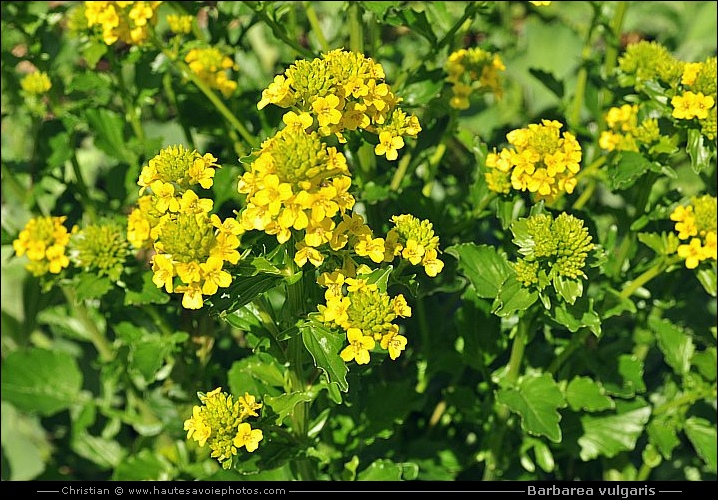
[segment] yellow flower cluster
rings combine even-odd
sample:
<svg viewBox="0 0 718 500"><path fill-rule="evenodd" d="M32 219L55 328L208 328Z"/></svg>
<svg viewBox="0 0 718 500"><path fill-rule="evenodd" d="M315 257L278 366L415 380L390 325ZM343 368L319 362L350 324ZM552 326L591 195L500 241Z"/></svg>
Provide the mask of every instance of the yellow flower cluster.
<svg viewBox="0 0 718 500"><path fill-rule="evenodd" d="M330 327L338 327L346 332L348 344L339 354L346 363L354 360L358 364L367 364L370 360L370 352L378 345L387 352L392 360L397 359L406 346L408 339L399 333L399 326L392 322L398 317L411 317L411 310L403 295L399 294L392 298L375 283L371 283L365 278L347 276L341 270L330 273L323 273L316 282L326 288L325 294L326 304L318 306L320 321Z"/></svg>
<svg viewBox="0 0 718 500"><path fill-rule="evenodd" d="M351 184L345 156L334 147L327 147L316 131L308 133L300 126L288 126L263 143L248 171L241 176L238 185L238 192L246 195L246 205L240 216L240 222L244 230L256 229L276 236L279 243L289 241L293 230L303 232L303 238L297 245L295 260L301 267L309 259L316 267L324 260L318 248L328 243L336 250L347 244L345 240L340 243L339 234L345 228L337 226L333 219L337 214L344 215L356 202L348 190Z"/></svg>
<svg viewBox="0 0 718 500"><path fill-rule="evenodd" d="M448 75L446 79L452 86L453 95L448 104L454 109L463 110L470 108L470 95L476 92L490 92L500 98L504 95L499 72L506 69L499 55L484 50L480 48L459 49L450 54L445 64L445 69Z"/></svg>
<svg viewBox="0 0 718 500"><path fill-rule="evenodd" d="M128 240L137 248L145 248L150 244L155 253L152 259L153 281L159 288L164 287L168 293L177 292L183 293L182 306L189 309L199 309L204 305L203 296L214 295L220 287L228 287L231 283L231 275L224 269L225 263L236 264L239 260L239 235L243 232L240 224L233 218L228 218L223 221L215 214L211 214L213 203L212 199L200 198L192 188L198 184L205 189L212 187L215 169L220 167L214 157L208 153L203 155L179 145L165 148L145 165L141 171L138 183L141 187L138 205L128 216Z"/></svg>
<svg viewBox="0 0 718 500"><path fill-rule="evenodd" d="M675 229L680 240L688 240L688 244L680 244L677 249L678 255L685 260L685 264L688 269L695 269L702 261L710 259L715 261L717 257L717 206L716 197L708 195L691 198L690 204L677 206L671 214L670 219L676 222Z"/></svg>
<svg viewBox="0 0 718 500"><path fill-rule="evenodd" d="M679 95L674 96L671 100L671 105L673 106L672 117L679 119L690 120L694 118L701 120L707 118L709 111L715 104L715 99L711 96L706 96L699 92L697 94L691 91L686 91Z"/></svg>
<svg viewBox="0 0 718 500"><path fill-rule="evenodd" d="M156 23L156 11L162 3L161 1L86 1L84 5L86 21L89 28L97 26L101 28L102 38L106 45L111 45L119 41L131 45L140 45L147 40L149 28Z"/></svg>
<svg viewBox="0 0 718 500"><path fill-rule="evenodd" d="M206 84L211 88L219 90L226 99L234 93L238 86L237 82L229 79L227 70L232 69L236 71L238 67L231 58L224 54L217 47L207 47L203 48L194 48L190 50L185 57L185 61L193 72Z"/></svg>
<svg viewBox="0 0 718 500"><path fill-rule="evenodd" d="M344 132L360 129L378 135L378 143L375 148L375 154L395 161L398 157L398 150L405 146L404 137L415 137L422 130L416 115L407 115L399 106L402 98L395 96L384 80L386 76L381 65L360 53L336 49L312 60L298 60L282 74L275 77L273 82L262 92L262 97L257 106L260 110L269 104L292 109L284 120L294 122L298 119L301 127L318 131L321 136L335 135L341 143L345 142Z"/></svg>
<svg viewBox="0 0 718 500"><path fill-rule="evenodd" d="M605 118L608 129L602 132L599 139L599 146L606 151L639 151L639 144L649 146L657 142L660 137L658 122L655 118L648 118L642 121L640 125L638 123L639 105L625 104L619 107L611 107L606 114Z"/></svg>
<svg viewBox="0 0 718 500"><path fill-rule="evenodd" d="M249 452L255 451L264 437L261 429L253 429L246 420L250 417L258 417L257 411L264 405L256 402L255 397L246 392L237 401L233 401L233 396L226 393L220 387L206 394L198 393L202 406L194 405L192 417L184 421L184 428L187 432L187 439L194 439L202 448L207 443L211 451L211 457L217 459L224 469L229 469L239 449L243 447Z"/></svg>
<svg viewBox="0 0 718 500"><path fill-rule="evenodd" d="M52 86L51 82L47 73L42 71L35 71L26 75L21 79L20 84L23 91L30 95L42 95L48 92Z"/></svg>
<svg viewBox="0 0 718 500"><path fill-rule="evenodd" d="M69 233L63 224L67 216L39 216L29 220L18 236L13 242L13 249L18 257L26 255L29 261L25 268L37 277L48 273L58 274L71 263L66 253L66 248L70 241L72 233L78 230L75 225Z"/></svg>
<svg viewBox="0 0 718 500"><path fill-rule="evenodd" d="M562 192L572 193L577 183L576 175L580 169L582 154L581 146L571 132L560 132L562 124L556 121L543 119L541 124L531 124L526 128L513 130L507 134L507 140L514 148L504 148L499 153L495 150L487 155L485 178L490 190L500 193L508 193L511 188L521 191L529 191L537 199L552 201Z"/></svg>
<svg viewBox="0 0 718 500"><path fill-rule="evenodd" d="M192 24L195 16L188 15L168 14L166 19L171 31L176 34L189 34L192 29Z"/></svg>

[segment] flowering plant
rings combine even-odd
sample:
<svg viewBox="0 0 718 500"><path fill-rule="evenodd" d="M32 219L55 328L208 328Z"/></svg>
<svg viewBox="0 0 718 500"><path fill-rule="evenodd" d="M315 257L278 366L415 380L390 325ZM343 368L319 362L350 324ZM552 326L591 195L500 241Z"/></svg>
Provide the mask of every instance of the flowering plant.
<svg viewBox="0 0 718 500"><path fill-rule="evenodd" d="M2 442L4 479L223 480L582 480L716 479L716 56L711 37L689 39L683 24L695 20L694 30L716 31L715 2L673 2L657 14L638 2L299 2L2 2L3 204Z"/></svg>

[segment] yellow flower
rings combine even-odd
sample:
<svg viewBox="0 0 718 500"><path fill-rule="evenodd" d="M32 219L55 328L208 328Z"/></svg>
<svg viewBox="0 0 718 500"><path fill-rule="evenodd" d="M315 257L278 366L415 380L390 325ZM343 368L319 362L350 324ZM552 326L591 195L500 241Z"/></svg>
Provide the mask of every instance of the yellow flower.
<svg viewBox="0 0 718 500"><path fill-rule="evenodd" d="M704 119L708 118L708 110L714 106L715 102L712 96L706 96L700 92L696 94L690 91L686 91L682 96L676 96L672 98L671 103L674 108L672 114L673 118L689 120L693 118Z"/></svg>
<svg viewBox="0 0 718 500"><path fill-rule="evenodd" d="M42 71L35 71L24 76L20 82L22 88L27 94L34 95L41 95L46 93L51 89L52 85L47 73Z"/></svg>
<svg viewBox="0 0 718 500"><path fill-rule="evenodd" d="M237 433L233 443L238 449L244 446L248 452L254 452L258 447L259 443L263 438L263 432L259 429L252 429L249 423L241 423L238 427Z"/></svg>
<svg viewBox="0 0 718 500"><path fill-rule="evenodd" d="M405 348L407 344L407 339L398 333L398 327L395 326L390 333L385 334L382 338L380 344L382 348L388 350L390 358L393 360L397 359Z"/></svg>
<svg viewBox="0 0 718 500"><path fill-rule="evenodd" d="M350 328L347 332L347 339L350 344L341 351L340 356L345 362L349 362L355 360L357 364L367 364L370 360L370 355L369 351L373 349L375 345L374 339L370 336L365 336L359 328Z"/></svg>
<svg viewBox="0 0 718 500"><path fill-rule="evenodd" d="M686 268L691 269L695 269L704 257L704 252L700 238L692 238L689 244L680 245L677 250L677 255L684 259L685 259Z"/></svg>
<svg viewBox="0 0 718 500"><path fill-rule="evenodd" d="M377 156L386 155L387 160L396 160L398 157L398 149L401 149L404 145L404 139L400 136L393 136L391 132L384 131L379 134L379 142L375 147L375 153Z"/></svg>

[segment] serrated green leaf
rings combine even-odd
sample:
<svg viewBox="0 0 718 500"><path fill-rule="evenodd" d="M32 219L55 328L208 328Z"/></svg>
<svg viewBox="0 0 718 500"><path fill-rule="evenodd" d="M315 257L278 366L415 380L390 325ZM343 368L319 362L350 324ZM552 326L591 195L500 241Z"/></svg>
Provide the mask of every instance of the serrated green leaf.
<svg viewBox="0 0 718 500"><path fill-rule="evenodd" d="M711 166L711 159L713 153L703 135L699 129L692 128L688 130L686 150L691 160L691 166L696 174L700 174Z"/></svg>
<svg viewBox="0 0 718 500"><path fill-rule="evenodd" d="M692 364L697 367L699 372L709 381L716 381L717 359L717 351L715 346L704 349L704 351L696 352L692 358Z"/></svg>
<svg viewBox="0 0 718 500"><path fill-rule="evenodd" d="M520 378L515 387L504 388L497 391L497 402L507 405L511 410L521 416L521 428L533 435L542 435L556 443L561 442L561 430L559 424L561 416L557 410L567 405L560 389L549 373L541 375L528 375Z"/></svg>
<svg viewBox="0 0 718 500"><path fill-rule="evenodd" d="M691 417L686 420L684 427L685 432L698 454L705 463L711 472L716 473L717 465L717 433L715 424L703 418L697 417Z"/></svg>
<svg viewBox="0 0 718 500"><path fill-rule="evenodd" d="M458 261L458 269L469 281L473 286L478 296L484 298L496 298L503 282L511 275L511 269L506 256L493 247L486 245L478 245L471 243L464 243L446 248L445 253L454 256Z"/></svg>
<svg viewBox="0 0 718 500"><path fill-rule="evenodd" d="M498 316L506 317L518 312L528 309L538 298L539 294L526 288L512 276L502 284L497 297L492 306L492 312Z"/></svg>
<svg viewBox="0 0 718 500"><path fill-rule="evenodd" d="M601 384L588 377L574 377L569 383L566 389L566 400L571 408L578 411L583 410L591 412L601 411L615 408L614 400L605 394L605 390Z"/></svg>
<svg viewBox="0 0 718 500"><path fill-rule="evenodd" d="M620 190L626 189L633 185L636 180L652 169L652 163L643 155L639 153L630 151L623 151L617 164L609 169L609 172L613 188Z"/></svg>
<svg viewBox="0 0 718 500"><path fill-rule="evenodd" d="M556 276L553 280L554 290L569 304L574 304L577 298L581 297L583 293L583 282L579 279L566 279L561 276Z"/></svg>
<svg viewBox="0 0 718 500"><path fill-rule="evenodd" d="M677 434L677 429L678 423L673 416L661 416L650 421L646 429L649 440L660 452L664 459L668 460L671 458L673 450L680 444L680 440Z"/></svg>
<svg viewBox="0 0 718 500"><path fill-rule="evenodd" d="M276 397L270 396L265 397L264 400L265 404L271 408L277 415L275 421L277 425L282 425L282 423L294 413L294 409L297 404L308 403L315 399L319 391L313 390L314 391L296 392L282 394Z"/></svg>
<svg viewBox="0 0 718 500"><path fill-rule="evenodd" d="M1 371L1 386L2 398L21 410L31 412L37 412L44 416L50 416L79 402L83 378L75 360L69 354L62 352L55 352L39 348L29 348L31 349L11 352L3 361Z"/></svg>
<svg viewBox="0 0 718 500"><path fill-rule="evenodd" d="M272 289L283 282L283 277L274 274L262 273L255 275L245 275L241 274L233 277L233 282L229 287L218 292L217 296L212 296L209 306L211 310L221 313L230 313L248 304L264 293Z"/></svg>
<svg viewBox="0 0 718 500"><path fill-rule="evenodd" d="M358 473L357 480L362 481L390 481L411 480L415 479L418 474L419 467L413 463L395 463L387 459L378 459L370 464L368 467Z"/></svg>
<svg viewBox="0 0 718 500"><path fill-rule="evenodd" d="M604 416L583 415L581 418L584 434L577 440L581 448L580 456L583 461L588 461L602 456L610 458L615 456L622 452L633 450L638 439L642 433L651 413L651 407L642 401L638 400L628 403L617 401L615 414Z"/></svg>
<svg viewBox="0 0 718 500"><path fill-rule="evenodd" d="M90 299L96 299L100 298L113 288L113 282L108 277L87 273L83 273L79 278L76 290L77 293L76 297L78 301L82 301Z"/></svg>
<svg viewBox="0 0 718 500"><path fill-rule="evenodd" d="M667 320L658 318L654 316L649 316L648 321L649 327L655 332L659 347L662 352L667 363L673 370L677 374L684 375L689 371L692 357L695 350L695 346L689 334Z"/></svg>
<svg viewBox="0 0 718 500"><path fill-rule="evenodd" d="M343 392L348 392L348 384L346 377L348 370L345 362L338 354L345 343L345 335L334 332L315 321L310 320L299 326L303 342L305 346L312 356L316 367L322 370L327 378L327 382L331 384L336 384L339 389Z"/></svg>
<svg viewBox="0 0 718 500"><path fill-rule="evenodd" d="M579 301L576 305L566 304L558 304L552 311L554 320L560 324L567 327L571 332L576 332L581 328L589 328L594 335L600 338L601 332L601 319L597 313L593 310L593 299Z"/></svg>
<svg viewBox="0 0 718 500"><path fill-rule="evenodd" d="M95 145L100 149L115 159L132 164L135 155L129 155L129 149L127 148L123 133L126 122L120 115L111 110L104 108L89 108L85 110L85 117L91 129L95 135Z"/></svg>

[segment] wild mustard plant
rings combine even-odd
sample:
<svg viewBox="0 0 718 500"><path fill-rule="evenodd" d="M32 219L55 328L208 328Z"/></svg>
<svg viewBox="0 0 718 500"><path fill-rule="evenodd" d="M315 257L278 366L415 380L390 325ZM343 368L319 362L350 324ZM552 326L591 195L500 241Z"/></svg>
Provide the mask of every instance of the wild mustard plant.
<svg viewBox="0 0 718 500"><path fill-rule="evenodd" d="M75 267L89 272L93 272L100 276L106 276L113 281L118 281L124 270L127 258L130 254L130 246L124 233L124 229L118 222L103 222L84 226L72 235L68 248L68 253Z"/></svg>

